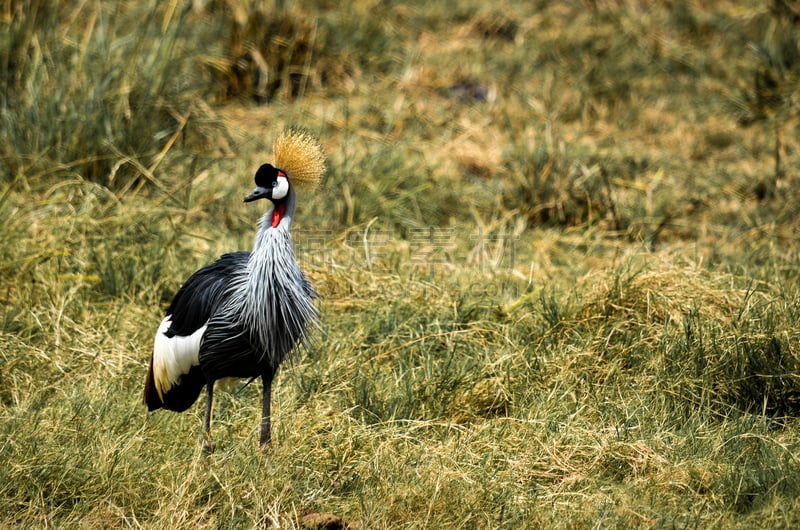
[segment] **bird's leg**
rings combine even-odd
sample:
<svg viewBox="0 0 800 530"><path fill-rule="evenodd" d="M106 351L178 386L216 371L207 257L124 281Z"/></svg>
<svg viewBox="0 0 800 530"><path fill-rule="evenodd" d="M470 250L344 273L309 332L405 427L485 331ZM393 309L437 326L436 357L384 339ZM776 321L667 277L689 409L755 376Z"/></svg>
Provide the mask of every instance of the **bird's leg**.
<svg viewBox="0 0 800 530"><path fill-rule="evenodd" d="M262 374L263 389L262 402L262 416L260 440L260 444L262 447L269 443L271 436L270 432L271 424L270 416L271 400L271 387L273 376L273 372L270 372Z"/></svg>
<svg viewBox="0 0 800 530"><path fill-rule="evenodd" d="M212 411L214 381L212 380L207 382L206 404L204 422L204 433L203 450L208 453L210 453L214 451L216 445L211 436L210 430Z"/></svg>

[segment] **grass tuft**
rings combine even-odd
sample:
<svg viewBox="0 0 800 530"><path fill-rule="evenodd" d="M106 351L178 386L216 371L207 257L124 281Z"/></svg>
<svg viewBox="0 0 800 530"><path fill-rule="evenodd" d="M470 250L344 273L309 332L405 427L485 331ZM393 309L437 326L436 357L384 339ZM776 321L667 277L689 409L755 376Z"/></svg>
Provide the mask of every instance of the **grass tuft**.
<svg viewBox="0 0 800 530"><path fill-rule="evenodd" d="M144 3L133 6L113 6L100 2L65 4L57 2L18 2L3 22L5 36L0 45L0 61L5 66L1 78L3 96L0 100L0 129L6 139L0 157L5 175L24 175L32 181L79 177L117 189L127 189L142 180L159 185L154 173L186 130L190 115L194 113L190 128L202 137L209 131L203 124L203 109L193 104L192 55L181 47L188 28L187 11L177 12L157 3Z"/></svg>
<svg viewBox="0 0 800 530"><path fill-rule="evenodd" d="M219 96L223 99L243 97L263 104L279 95L291 98L302 94L309 82L311 61L318 48L316 44L316 25L312 17L298 9L281 7L278 1L269 7L252 3L221 2L213 5L207 16L224 20L226 34L222 37L223 49L220 55L209 55L202 60L212 73Z"/></svg>

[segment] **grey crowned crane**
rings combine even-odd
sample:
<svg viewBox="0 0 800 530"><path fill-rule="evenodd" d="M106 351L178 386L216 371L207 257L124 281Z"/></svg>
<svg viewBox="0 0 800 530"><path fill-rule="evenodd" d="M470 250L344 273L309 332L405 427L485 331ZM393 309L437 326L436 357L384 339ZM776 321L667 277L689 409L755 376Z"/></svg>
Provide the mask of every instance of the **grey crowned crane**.
<svg viewBox="0 0 800 530"><path fill-rule="evenodd" d="M308 344L311 329L318 326L318 313L313 301L317 295L297 264L291 240L290 230L297 202L296 188L314 189L325 171L325 157L320 143L306 132L290 129L278 135L274 145L274 164L263 164L255 174L255 189L244 198L245 203L267 198L272 205L260 221L253 250L225 254L215 262L195 272L180 288L169 306L156 334L144 391L144 401L150 411L162 408L179 412L185 411L196 401L205 385L204 448L211 452L215 446L210 431L214 383L221 378L261 378L263 384L260 444L264 445L270 441L270 405L272 381L281 362L296 348Z"/></svg>

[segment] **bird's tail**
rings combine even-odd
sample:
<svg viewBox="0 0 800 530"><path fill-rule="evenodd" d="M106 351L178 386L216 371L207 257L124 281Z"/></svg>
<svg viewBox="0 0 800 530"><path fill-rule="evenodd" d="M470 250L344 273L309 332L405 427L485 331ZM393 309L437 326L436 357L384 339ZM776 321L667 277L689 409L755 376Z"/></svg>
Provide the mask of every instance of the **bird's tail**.
<svg viewBox="0 0 800 530"><path fill-rule="evenodd" d="M148 406L148 410L151 411L156 410L163 407L163 403L155 388L153 365L153 359L151 355L149 367L145 382L143 397L144 403Z"/></svg>
<svg viewBox="0 0 800 530"><path fill-rule="evenodd" d="M144 402L151 411L163 408L177 412L183 412L193 405L199 396L206 381L199 366L193 366L189 373L183 375L178 383L174 385L162 396L158 393L155 386L152 356L145 382L143 397Z"/></svg>

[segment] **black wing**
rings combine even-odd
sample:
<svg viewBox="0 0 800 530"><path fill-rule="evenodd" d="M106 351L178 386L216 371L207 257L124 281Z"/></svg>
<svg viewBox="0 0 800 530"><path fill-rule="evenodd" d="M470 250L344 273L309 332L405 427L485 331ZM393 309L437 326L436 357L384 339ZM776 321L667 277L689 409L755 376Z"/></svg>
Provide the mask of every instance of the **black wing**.
<svg viewBox="0 0 800 530"><path fill-rule="evenodd" d="M229 294L229 288L237 272L246 266L250 253L245 251L223 254L217 261L195 272L182 286L176 294L166 312L167 315L172 315L171 325L167 332L168 336L186 336L190 335L203 326Z"/></svg>
<svg viewBox="0 0 800 530"><path fill-rule="evenodd" d="M212 314L229 295L229 288L238 270L246 266L249 256L247 251L222 255L216 262L195 272L183 285L176 294L165 314L172 316L170 328L165 332L168 337L190 335L206 324ZM153 361L152 356L144 388L144 400L151 411L162 407L179 412L186 410L194 403L203 387L206 383L206 379L199 366L193 366L188 373L182 375L178 384L173 386L161 397L157 392L154 384Z"/></svg>

